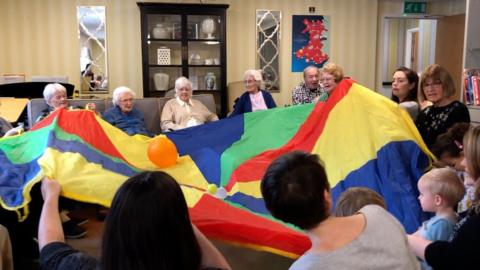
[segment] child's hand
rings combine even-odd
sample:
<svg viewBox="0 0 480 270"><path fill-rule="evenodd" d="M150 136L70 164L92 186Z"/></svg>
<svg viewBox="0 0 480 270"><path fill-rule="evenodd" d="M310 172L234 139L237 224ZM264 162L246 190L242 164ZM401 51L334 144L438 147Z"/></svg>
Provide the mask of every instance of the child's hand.
<svg viewBox="0 0 480 270"><path fill-rule="evenodd" d="M48 178L49 177L45 177L42 181L41 190L44 200L57 198L60 196L61 188L60 184L56 181Z"/></svg>

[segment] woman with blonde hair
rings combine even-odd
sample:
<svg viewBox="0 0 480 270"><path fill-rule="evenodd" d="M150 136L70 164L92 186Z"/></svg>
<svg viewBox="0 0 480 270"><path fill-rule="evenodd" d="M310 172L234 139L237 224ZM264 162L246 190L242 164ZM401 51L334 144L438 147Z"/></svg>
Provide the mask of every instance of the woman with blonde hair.
<svg viewBox="0 0 480 270"><path fill-rule="evenodd" d="M323 87L326 91L321 94L318 98L317 101L326 101L328 98L333 92L337 86L344 77L343 68L338 65L334 63L327 63L329 64L325 65L321 71L321 83Z"/></svg>
<svg viewBox="0 0 480 270"><path fill-rule="evenodd" d="M418 93L418 98L419 102L426 100L434 104L423 109L419 114L416 121L416 125L423 139L429 148L431 148L439 135L445 133L452 126L456 123L464 122L469 124L470 118L467 107L462 103L454 99L455 91L455 87L452 77L446 69L438 65L434 64L423 71L420 82L420 90Z"/></svg>

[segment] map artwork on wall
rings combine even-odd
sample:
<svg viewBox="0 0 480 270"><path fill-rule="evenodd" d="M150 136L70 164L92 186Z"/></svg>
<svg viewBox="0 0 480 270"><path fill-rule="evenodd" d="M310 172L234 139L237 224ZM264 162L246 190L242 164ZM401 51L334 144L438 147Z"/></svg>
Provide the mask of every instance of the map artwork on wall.
<svg viewBox="0 0 480 270"><path fill-rule="evenodd" d="M329 60L330 46L330 36L329 32L330 28L330 16L292 15L292 72L302 72L306 66L314 65L320 68Z"/></svg>

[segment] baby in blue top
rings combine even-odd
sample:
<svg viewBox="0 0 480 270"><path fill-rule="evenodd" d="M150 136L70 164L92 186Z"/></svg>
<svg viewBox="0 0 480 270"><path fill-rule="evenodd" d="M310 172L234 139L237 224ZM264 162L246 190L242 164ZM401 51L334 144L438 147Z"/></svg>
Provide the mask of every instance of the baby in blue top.
<svg viewBox="0 0 480 270"><path fill-rule="evenodd" d="M423 211L435 213L435 216L424 222L415 234L419 234L424 238L433 241L441 240L446 242L452 233L455 224L457 220L457 216L454 208L463 197L465 193L465 189L463 184L457 175L453 170L445 168L431 170L422 176L418 182L419 196L419 200ZM431 269L426 262L422 262L422 269Z"/></svg>

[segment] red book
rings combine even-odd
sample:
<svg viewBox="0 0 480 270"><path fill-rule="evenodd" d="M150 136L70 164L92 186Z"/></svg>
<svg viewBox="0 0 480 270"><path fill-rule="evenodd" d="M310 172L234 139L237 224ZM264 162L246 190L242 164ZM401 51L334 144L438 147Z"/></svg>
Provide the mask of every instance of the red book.
<svg viewBox="0 0 480 270"><path fill-rule="evenodd" d="M469 104L468 95L468 90L469 86L468 88L469 77L467 74L464 79L464 85L463 98L463 102L468 105Z"/></svg>
<svg viewBox="0 0 480 270"><path fill-rule="evenodd" d="M479 77L475 75L473 76L471 76L473 89L474 103L474 105L480 105L480 99L479 84L478 86L479 81Z"/></svg>

